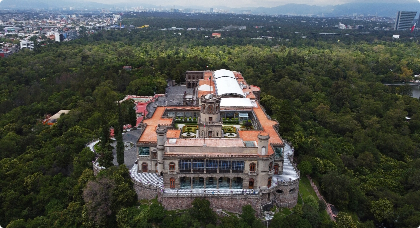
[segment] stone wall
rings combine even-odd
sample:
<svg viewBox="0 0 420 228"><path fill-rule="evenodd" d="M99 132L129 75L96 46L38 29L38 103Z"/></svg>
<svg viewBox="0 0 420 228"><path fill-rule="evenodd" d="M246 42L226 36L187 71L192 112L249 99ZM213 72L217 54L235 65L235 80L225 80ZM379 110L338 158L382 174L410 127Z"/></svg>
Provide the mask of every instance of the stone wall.
<svg viewBox="0 0 420 228"><path fill-rule="evenodd" d="M278 184L275 188L271 189L270 188L271 192L269 193L269 197L273 203L274 202L278 207L284 207L291 208L295 206L296 206L298 200L299 184L299 179L293 181L282 183L284 184Z"/></svg>
<svg viewBox="0 0 420 228"><path fill-rule="evenodd" d="M146 186L145 186L142 184L133 180L134 184L134 188L137 194L138 198L138 200L146 199L149 200L156 198L157 197L161 190L157 188Z"/></svg>
<svg viewBox="0 0 420 228"><path fill-rule="evenodd" d="M204 195L199 198L207 199L210 203L210 207L214 210L220 209L236 213L242 213L242 207L247 205L251 205L256 212L260 215L260 196L258 195L253 196L245 195L221 196L216 196ZM159 200L162 204L167 210L186 209L191 208L191 205L195 198L199 197L185 196L172 196L168 197L164 195L159 197Z"/></svg>

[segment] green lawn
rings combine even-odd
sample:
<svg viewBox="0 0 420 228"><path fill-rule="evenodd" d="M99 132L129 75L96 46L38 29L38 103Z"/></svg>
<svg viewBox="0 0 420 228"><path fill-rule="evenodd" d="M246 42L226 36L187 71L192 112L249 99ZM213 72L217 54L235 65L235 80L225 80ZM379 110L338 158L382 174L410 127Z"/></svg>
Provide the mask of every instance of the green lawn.
<svg viewBox="0 0 420 228"><path fill-rule="evenodd" d="M305 176L301 176L301 178L299 184L299 191L302 198L306 198L307 196L311 195L317 199L319 199L318 198L310 183L308 178Z"/></svg>
<svg viewBox="0 0 420 228"><path fill-rule="evenodd" d="M317 199L319 199L318 198L310 183L308 178L305 176L301 176L301 178L299 184L299 190L300 194L304 200L307 196L311 195ZM327 214L326 210L322 210L324 211L320 212L321 218L321 220L330 220L328 213ZM299 197L298 203L301 204L302 202L301 197ZM318 189L319 191L319 188Z"/></svg>

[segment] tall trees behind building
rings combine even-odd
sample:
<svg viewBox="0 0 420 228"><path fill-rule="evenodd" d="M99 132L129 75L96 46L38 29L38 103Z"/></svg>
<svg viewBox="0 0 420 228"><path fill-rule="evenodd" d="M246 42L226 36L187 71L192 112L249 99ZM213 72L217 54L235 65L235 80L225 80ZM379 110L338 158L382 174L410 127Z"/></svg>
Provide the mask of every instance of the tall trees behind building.
<svg viewBox="0 0 420 228"><path fill-rule="evenodd" d="M303 173L311 175L320 185L321 190L328 202L332 203L341 211L340 224L359 224L383 223L387 226L416 227L420 224L420 187L419 183L420 107L419 100L410 97L410 87L395 88L384 86L383 82L406 81L420 72L420 48L414 40L390 42L379 31L377 39L350 36L339 42L334 38L309 37L305 39L289 33L290 43L283 39L253 40L257 30L242 31L220 39L204 38L205 32L193 32L179 36L169 31L146 30L118 31L103 31L72 42L48 45L33 52L21 52L0 61L0 226L12 223L16 227L22 223L29 227L76 226L92 226L108 222L115 224L129 224L133 221L150 224L182 224L187 220L191 226L202 226L201 221L190 219L201 214L168 212L162 218L157 214L162 210L156 202L138 205L133 196L129 174L123 166L110 168L100 176L94 178L90 170L96 155L86 148L86 143L95 138L103 138L100 154L104 166L110 166L109 128L120 129L121 122L134 124L133 103L121 102L120 111L116 102L127 94L150 95L164 93L167 78L182 82L186 70L213 70L225 68L242 72L248 83L261 87L261 102L270 116L278 121L280 135L294 144L296 159ZM322 225L311 207L302 207L289 217L287 224ZM56 112L61 109L71 109L68 114L62 116L53 127L45 126L40 123L45 114ZM217 225L239 224L238 219L249 225L255 221L245 214L240 218L221 219ZM105 221L93 208L99 208L112 216ZM124 192L124 198L100 200ZM283 20L282 29L292 32L295 20L289 28ZM286 224L281 217L274 217L279 224ZM125 65L133 66L131 72L123 69ZM375 37L376 32L371 32L368 37Z"/></svg>

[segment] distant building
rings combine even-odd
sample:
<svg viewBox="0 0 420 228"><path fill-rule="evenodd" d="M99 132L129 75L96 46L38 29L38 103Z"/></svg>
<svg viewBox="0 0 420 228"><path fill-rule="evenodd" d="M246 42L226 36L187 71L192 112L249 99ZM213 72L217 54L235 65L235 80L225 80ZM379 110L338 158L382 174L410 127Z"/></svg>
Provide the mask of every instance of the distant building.
<svg viewBox="0 0 420 228"><path fill-rule="evenodd" d="M396 21L394 28L396 30L404 30L411 29L411 28L414 24L414 19L417 13L416 11L398 11Z"/></svg>
<svg viewBox="0 0 420 228"><path fill-rule="evenodd" d="M214 12L213 8L210 8L210 13L213 13Z"/></svg>
<svg viewBox="0 0 420 228"><path fill-rule="evenodd" d="M220 38L221 37L221 33L212 33L212 37L216 38Z"/></svg>
<svg viewBox="0 0 420 228"><path fill-rule="evenodd" d="M21 40L20 43L20 49L24 49L24 48L32 50L34 49L34 42L32 41L25 40Z"/></svg>
<svg viewBox="0 0 420 228"><path fill-rule="evenodd" d="M69 110L60 110L60 111L53 115L54 116L47 115L45 119L43 120L43 124L46 125L54 125L61 116L63 114L67 114L71 111Z"/></svg>

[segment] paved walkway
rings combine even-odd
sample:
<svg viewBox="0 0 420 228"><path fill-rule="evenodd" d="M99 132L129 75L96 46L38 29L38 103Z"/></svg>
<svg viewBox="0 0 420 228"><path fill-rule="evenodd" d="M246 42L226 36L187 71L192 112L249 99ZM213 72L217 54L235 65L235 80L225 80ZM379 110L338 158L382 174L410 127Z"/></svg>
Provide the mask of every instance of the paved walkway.
<svg viewBox="0 0 420 228"><path fill-rule="evenodd" d="M326 206L326 210L328 214L329 215L331 220L335 222L336 221L335 218L336 216L332 211L331 207L332 205L326 202L322 195L320 193L317 187L313 182L310 176L308 174L307 177L309 179L310 183L316 194L319 200L320 200L324 202Z"/></svg>
<svg viewBox="0 0 420 228"><path fill-rule="evenodd" d="M133 147L127 147L125 151L124 152L124 164L127 166L128 170L132 168L137 158L137 150L135 146L135 145L137 141L140 136L140 129L136 130L127 131L127 132L123 134L123 142L128 145L129 144L133 145L131 146ZM116 155L116 149L113 150L114 158L113 163L114 165L118 165ZM111 145L116 148L116 142L115 142Z"/></svg>

